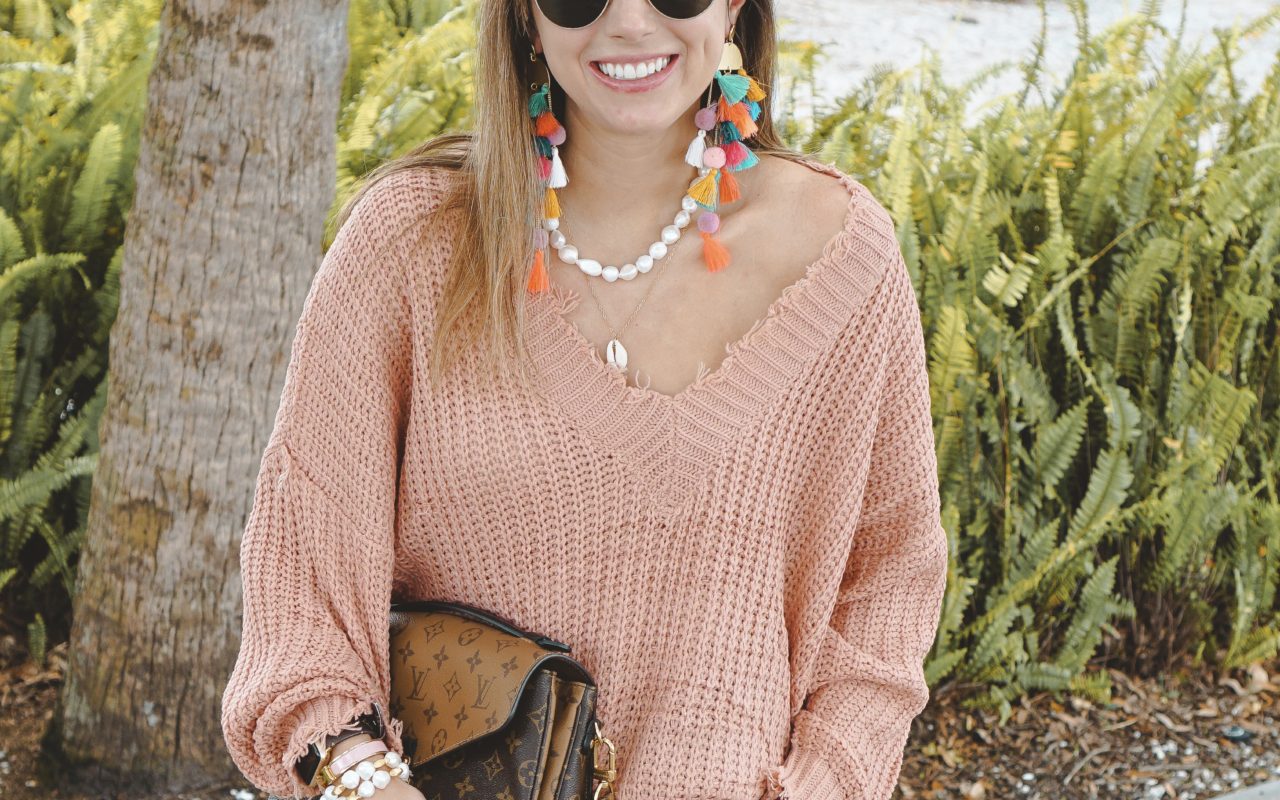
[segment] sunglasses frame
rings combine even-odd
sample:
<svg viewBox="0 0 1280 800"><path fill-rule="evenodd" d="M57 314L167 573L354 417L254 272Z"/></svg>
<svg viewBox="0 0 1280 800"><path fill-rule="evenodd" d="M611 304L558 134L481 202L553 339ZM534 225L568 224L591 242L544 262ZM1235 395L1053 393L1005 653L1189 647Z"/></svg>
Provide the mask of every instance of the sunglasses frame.
<svg viewBox="0 0 1280 800"><path fill-rule="evenodd" d="M597 22L604 14L612 0L604 0L597 14L588 22L578 26L569 26L558 23L549 15L543 7L543 0L534 0L540 12L551 22L559 27L569 30L580 30L588 27ZM682 21L696 18L707 11L713 4L715 0L705 0L706 4L696 13L688 17L673 17L663 12L658 6L659 0L648 0L649 6L666 19ZM570 2L579 2L582 0L570 0Z"/></svg>

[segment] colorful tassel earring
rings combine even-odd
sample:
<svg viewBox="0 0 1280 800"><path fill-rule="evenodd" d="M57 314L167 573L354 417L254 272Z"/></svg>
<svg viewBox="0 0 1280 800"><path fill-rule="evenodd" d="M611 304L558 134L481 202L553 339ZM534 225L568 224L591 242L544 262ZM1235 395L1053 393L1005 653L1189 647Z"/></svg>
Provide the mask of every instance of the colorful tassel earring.
<svg viewBox="0 0 1280 800"><path fill-rule="evenodd" d="M549 82L530 85L533 92L528 101L528 114L534 122L534 142L538 155L538 175L544 186L544 218L549 219L559 219L560 209L555 189L567 185L568 178L559 155L559 146L565 142L566 132L552 112ZM540 224L533 232L533 243L534 253L527 288L530 293L543 291L549 288L545 251L549 244L549 232ZM531 49L530 60L537 62L536 50Z"/></svg>
<svg viewBox="0 0 1280 800"><path fill-rule="evenodd" d="M694 115L698 133L686 151L685 162L700 168L700 176L691 183L688 194L702 210L696 223L703 242L703 259L709 272L717 272L730 264L731 258L727 249L716 237L720 227L720 218L717 211L721 203L733 202L741 198L739 185L733 174L756 165L760 158L743 142L758 133L756 121L762 112L761 102L767 96L758 82L744 71L741 51L733 41L734 26L731 27L712 86L708 87L708 104ZM715 103L709 102L713 87L719 87L720 97ZM709 135L714 139L713 145L706 144Z"/></svg>

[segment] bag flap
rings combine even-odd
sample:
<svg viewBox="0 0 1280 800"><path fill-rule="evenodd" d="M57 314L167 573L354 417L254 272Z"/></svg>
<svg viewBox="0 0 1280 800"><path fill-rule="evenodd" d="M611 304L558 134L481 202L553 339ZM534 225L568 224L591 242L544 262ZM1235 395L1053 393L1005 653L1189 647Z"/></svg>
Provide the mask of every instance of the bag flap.
<svg viewBox="0 0 1280 800"><path fill-rule="evenodd" d="M595 685L580 663L525 636L514 635L456 610L414 610L393 607L390 631L390 714L402 721L404 753L412 768L506 726L513 717L527 681L541 668L551 668L565 677Z"/></svg>

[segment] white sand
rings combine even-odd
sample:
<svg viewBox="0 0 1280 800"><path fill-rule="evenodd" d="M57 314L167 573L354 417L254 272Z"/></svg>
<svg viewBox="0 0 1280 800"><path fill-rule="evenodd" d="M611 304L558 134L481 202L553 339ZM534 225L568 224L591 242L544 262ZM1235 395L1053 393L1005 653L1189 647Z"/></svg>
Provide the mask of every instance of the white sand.
<svg viewBox="0 0 1280 800"><path fill-rule="evenodd" d="M810 39L824 46L826 60L818 67L816 107L819 111L862 81L873 65L884 62L901 69L919 62L927 46L938 52L945 72L957 83L998 62L1029 58L1041 25L1041 12L1035 0L1000 2L993 0L777 0L776 9L781 19L779 37L785 39ZM1211 29L1252 20L1280 6L1276 0L1186 0L1186 22L1182 40L1184 50L1204 50L1217 44ZM1049 0L1045 72L1042 83L1048 90L1061 86L1075 56L1077 43L1075 23L1065 2ZM1280 55L1280 25L1274 25L1261 36L1242 41L1237 73L1247 93L1254 93ZM1138 0L1087 0L1089 33L1095 34L1127 14L1141 10ZM990 78L975 98L976 102L1021 89L1022 79L1015 67ZM1183 2L1165 0L1159 18L1171 37L1177 33ZM1148 47L1161 63L1169 40L1159 39Z"/></svg>

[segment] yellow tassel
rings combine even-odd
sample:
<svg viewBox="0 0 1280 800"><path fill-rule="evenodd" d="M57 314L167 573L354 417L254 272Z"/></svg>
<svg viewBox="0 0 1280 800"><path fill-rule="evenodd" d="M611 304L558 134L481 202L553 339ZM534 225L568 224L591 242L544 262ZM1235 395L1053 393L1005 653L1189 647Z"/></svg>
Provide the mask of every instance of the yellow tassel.
<svg viewBox="0 0 1280 800"><path fill-rule="evenodd" d="M545 267L543 256L543 251L540 249L535 251L532 268L527 287L529 292L534 293L543 291L549 289L549 279Z"/></svg>
<svg viewBox="0 0 1280 800"><path fill-rule="evenodd" d="M688 192L689 196L705 206L713 206L717 188L716 182L717 168L711 168L708 173L691 186Z"/></svg>
<svg viewBox="0 0 1280 800"><path fill-rule="evenodd" d="M766 93L755 79L746 73L745 69L739 69L738 74L748 78L748 90L745 99L755 101L766 98Z"/></svg>
<svg viewBox="0 0 1280 800"><path fill-rule="evenodd" d="M561 215L561 210L558 202L558 198L554 189L548 187L545 192L544 212L545 218L559 218Z"/></svg>

